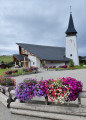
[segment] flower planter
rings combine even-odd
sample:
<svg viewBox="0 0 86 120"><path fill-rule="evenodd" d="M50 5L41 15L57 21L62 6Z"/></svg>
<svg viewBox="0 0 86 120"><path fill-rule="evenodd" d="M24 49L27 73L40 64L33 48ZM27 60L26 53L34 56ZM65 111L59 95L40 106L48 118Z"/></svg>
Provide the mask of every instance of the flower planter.
<svg viewBox="0 0 86 120"><path fill-rule="evenodd" d="M9 91L15 89L15 86L10 86L8 87L4 86L0 86L2 94L3 93L4 94L9 93Z"/></svg>
<svg viewBox="0 0 86 120"><path fill-rule="evenodd" d="M48 105L48 96L46 96L45 99L45 105Z"/></svg>
<svg viewBox="0 0 86 120"><path fill-rule="evenodd" d="M44 96L45 98L45 104L48 105L48 96L49 98L52 102L54 102L64 104L65 102L74 101L78 98L80 92L82 92L83 85L82 85L81 81L78 81L74 78L69 77L65 78L60 78L56 80L53 79L45 80L38 81L30 78L31 79L25 79L22 83L18 83L20 84L18 85L16 90L15 95L17 98L18 99L25 102L25 100L29 102L29 101L33 99L33 97L37 96L40 97Z"/></svg>

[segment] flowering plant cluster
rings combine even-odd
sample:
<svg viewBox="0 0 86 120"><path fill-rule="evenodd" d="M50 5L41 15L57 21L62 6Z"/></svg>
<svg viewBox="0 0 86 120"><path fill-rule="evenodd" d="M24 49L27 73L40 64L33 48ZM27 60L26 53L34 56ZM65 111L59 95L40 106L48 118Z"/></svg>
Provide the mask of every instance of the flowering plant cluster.
<svg viewBox="0 0 86 120"><path fill-rule="evenodd" d="M55 69L57 67L55 66L44 66L45 70L46 68L51 69Z"/></svg>
<svg viewBox="0 0 86 120"><path fill-rule="evenodd" d="M16 91L16 97L22 101L26 101L25 100L29 101L35 96L41 97L42 96L46 97L48 96L52 102L53 101L54 101L58 103L62 103L70 101L75 101L77 98L80 92L82 92L83 85L82 85L81 81L77 81L76 79L69 77L67 78L60 78L56 80L52 79L40 81L37 81L33 79L27 79L25 80L17 86Z"/></svg>
<svg viewBox="0 0 86 120"><path fill-rule="evenodd" d="M56 66L50 66L47 68L52 69L56 68Z"/></svg>
<svg viewBox="0 0 86 120"><path fill-rule="evenodd" d="M67 65L62 65L64 66L59 66L59 68L67 68Z"/></svg>
<svg viewBox="0 0 86 120"><path fill-rule="evenodd" d="M41 97L42 96L46 97L47 96L47 92L49 85L49 81L51 80L45 80L41 81L38 81L35 87L36 91L37 89L36 96Z"/></svg>
<svg viewBox="0 0 86 120"><path fill-rule="evenodd" d="M5 74L8 75L12 74L13 72L13 74L18 73L18 70L13 70L11 71L6 71Z"/></svg>
<svg viewBox="0 0 86 120"><path fill-rule="evenodd" d="M62 80L60 79L56 80L52 80L50 81L51 85L50 83L49 88L47 91L49 97L52 102L55 101L57 103L63 103L68 100L68 99L70 92L68 87L67 86L67 85L62 84Z"/></svg>
<svg viewBox="0 0 86 120"><path fill-rule="evenodd" d="M25 79L21 84L20 82L16 89L15 93L17 98L22 101L26 101L24 100L29 101L36 95L35 86L37 83L35 79Z"/></svg>
<svg viewBox="0 0 86 120"><path fill-rule="evenodd" d="M11 86L15 86L16 84L16 83L15 79L9 78L11 77L6 77L0 76L0 85L8 87Z"/></svg>
<svg viewBox="0 0 86 120"><path fill-rule="evenodd" d="M38 67L31 66L30 68L23 69L23 72L28 72L37 71L38 69Z"/></svg>
<svg viewBox="0 0 86 120"><path fill-rule="evenodd" d="M38 70L38 67L32 66L31 65L30 70L35 71L33 70Z"/></svg>
<svg viewBox="0 0 86 120"><path fill-rule="evenodd" d="M78 81L74 78L69 77L65 78L62 78L62 83L63 85L67 85L68 89L69 87L70 92L69 96L67 97L69 97L69 101L75 101L77 98L80 92L82 92L83 85L81 81Z"/></svg>

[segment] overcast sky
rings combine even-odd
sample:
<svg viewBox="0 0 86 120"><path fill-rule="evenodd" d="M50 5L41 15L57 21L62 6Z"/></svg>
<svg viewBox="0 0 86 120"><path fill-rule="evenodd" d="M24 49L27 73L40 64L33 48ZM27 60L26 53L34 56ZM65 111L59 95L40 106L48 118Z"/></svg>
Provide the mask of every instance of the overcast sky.
<svg viewBox="0 0 86 120"><path fill-rule="evenodd" d="M47 45L52 46L65 47L65 43L66 41L65 36L65 32L68 26L69 19L70 13L70 4L72 7L72 13L75 27L78 33L77 36L78 51L79 55L84 56L86 56L86 0L0 0L0 55L9 55L18 53L18 45L17 47L16 43L25 43L32 44Z"/></svg>

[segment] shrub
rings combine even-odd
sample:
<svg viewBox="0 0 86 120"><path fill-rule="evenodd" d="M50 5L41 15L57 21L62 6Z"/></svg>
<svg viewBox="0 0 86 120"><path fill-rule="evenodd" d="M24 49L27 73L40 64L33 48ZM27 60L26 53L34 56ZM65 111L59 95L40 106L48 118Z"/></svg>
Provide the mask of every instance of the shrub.
<svg viewBox="0 0 86 120"><path fill-rule="evenodd" d="M10 67L14 66L14 62L9 62L7 65Z"/></svg>
<svg viewBox="0 0 86 120"><path fill-rule="evenodd" d="M42 64L43 68L45 66L45 62L43 60Z"/></svg>
<svg viewBox="0 0 86 120"><path fill-rule="evenodd" d="M70 62L70 67L74 67L74 63L72 59Z"/></svg>

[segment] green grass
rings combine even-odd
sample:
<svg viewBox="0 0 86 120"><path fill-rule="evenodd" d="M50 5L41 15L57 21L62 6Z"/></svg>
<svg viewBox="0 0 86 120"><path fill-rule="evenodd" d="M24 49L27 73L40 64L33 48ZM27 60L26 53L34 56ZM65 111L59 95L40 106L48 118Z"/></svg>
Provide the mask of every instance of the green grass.
<svg viewBox="0 0 86 120"><path fill-rule="evenodd" d="M2 75L2 76L10 76L5 74L6 71L12 71L12 69L8 68L8 69L0 69L0 75ZM22 69L18 69L18 73L12 73L11 75L22 75L22 73L27 73L28 74L28 73L33 73L29 71L29 72L23 72L23 70ZM14 69L13 69L14 70ZM16 70L16 69L15 69Z"/></svg>
<svg viewBox="0 0 86 120"><path fill-rule="evenodd" d="M56 70L66 70L66 68L56 68Z"/></svg>
<svg viewBox="0 0 86 120"><path fill-rule="evenodd" d="M11 71L13 69L8 69L10 68L6 69L0 69L0 75L4 76L8 76L6 75L5 74L6 71ZM18 73L15 74L22 75L23 71L22 69L18 69ZM12 75L14 75L13 73Z"/></svg>
<svg viewBox="0 0 86 120"><path fill-rule="evenodd" d="M86 68L86 66L74 66L75 69L82 69Z"/></svg>
<svg viewBox="0 0 86 120"><path fill-rule="evenodd" d="M86 66L74 66L74 69L86 69ZM56 68L56 70L63 70L61 69L67 70L64 68ZM72 68L68 67L69 70Z"/></svg>
<svg viewBox="0 0 86 120"><path fill-rule="evenodd" d="M0 69L0 75L4 76L4 73L9 70L7 69Z"/></svg>
<svg viewBox="0 0 86 120"><path fill-rule="evenodd" d="M2 55L4 56L0 56L0 64L2 61L6 64L10 63L8 62L13 62L13 56L8 56Z"/></svg>

